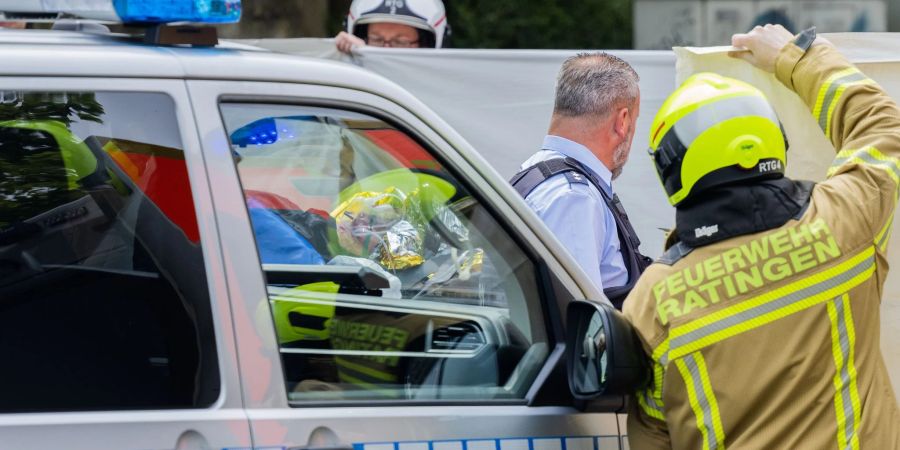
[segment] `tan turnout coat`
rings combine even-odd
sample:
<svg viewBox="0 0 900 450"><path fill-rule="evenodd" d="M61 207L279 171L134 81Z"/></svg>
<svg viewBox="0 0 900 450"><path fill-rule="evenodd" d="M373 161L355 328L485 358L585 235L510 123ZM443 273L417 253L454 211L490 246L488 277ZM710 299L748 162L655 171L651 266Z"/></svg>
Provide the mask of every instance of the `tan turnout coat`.
<svg viewBox="0 0 900 450"><path fill-rule="evenodd" d="M672 265L654 264L644 274L624 304L624 313L637 329L653 368L653 381L630 402L628 433L631 448L718 449L900 449L900 412L880 350L879 310L888 267L885 254L900 182L900 111L883 90L829 46L814 46L806 53L791 43L779 52L775 76L803 99L838 152L825 181L815 186L806 212L776 229L729 239L695 249Z"/></svg>

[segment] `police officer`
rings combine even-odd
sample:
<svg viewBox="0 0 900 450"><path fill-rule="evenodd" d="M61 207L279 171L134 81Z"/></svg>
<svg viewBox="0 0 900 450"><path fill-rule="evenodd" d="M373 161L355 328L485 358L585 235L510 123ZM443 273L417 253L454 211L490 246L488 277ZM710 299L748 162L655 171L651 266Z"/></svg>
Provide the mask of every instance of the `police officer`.
<svg viewBox="0 0 900 450"><path fill-rule="evenodd" d="M629 64L616 56L604 53L584 53L565 60L558 77L554 109L549 130L541 149L522 164L522 170L511 179L511 183L614 305L619 309L627 294L648 262L638 251L639 242L612 187L612 182L621 172L628 157L639 111L640 97L637 74Z"/></svg>
<svg viewBox="0 0 900 450"><path fill-rule="evenodd" d="M676 207L676 233L664 257L647 269L625 304L624 314L634 323L654 370L651 384L637 393L629 414L628 433L632 449L802 448L819 449L900 448L900 415L879 345L879 306L887 269L886 251L900 179L900 111L882 89L825 42L816 39L814 28L795 36L782 27L768 25L733 37L734 45L749 49L738 56L773 74L804 101L837 152L824 183L796 181L783 177L787 146L778 118L760 91L743 82L709 73L693 75L668 98L651 126L651 154L670 202Z"/></svg>
<svg viewBox="0 0 900 450"><path fill-rule="evenodd" d="M367 45L381 47L410 48L440 48L445 45L450 32L444 5L441 0L353 0L347 18L347 30L339 33L335 38L336 49L349 54L353 48Z"/></svg>

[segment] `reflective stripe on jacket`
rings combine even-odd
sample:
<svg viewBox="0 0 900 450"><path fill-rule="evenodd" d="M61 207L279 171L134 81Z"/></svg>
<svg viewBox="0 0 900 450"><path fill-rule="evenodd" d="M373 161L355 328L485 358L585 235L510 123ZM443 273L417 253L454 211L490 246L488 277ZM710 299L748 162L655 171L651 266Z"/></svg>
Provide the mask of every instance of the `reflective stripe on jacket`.
<svg viewBox="0 0 900 450"><path fill-rule="evenodd" d="M798 219L760 233L736 237L695 249L673 265L655 264L649 267L625 303L624 314L634 323L654 367L651 386L636 394L629 413L628 432L631 448L720 449L727 448L900 449L900 412L881 353L879 308L887 269L886 251L900 180L900 111L882 89L828 46L813 46L806 55L796 45L786 45L777 58L776 77L801 96L836 149L840 149L825 181L815 185L807 210Z"/></svg>

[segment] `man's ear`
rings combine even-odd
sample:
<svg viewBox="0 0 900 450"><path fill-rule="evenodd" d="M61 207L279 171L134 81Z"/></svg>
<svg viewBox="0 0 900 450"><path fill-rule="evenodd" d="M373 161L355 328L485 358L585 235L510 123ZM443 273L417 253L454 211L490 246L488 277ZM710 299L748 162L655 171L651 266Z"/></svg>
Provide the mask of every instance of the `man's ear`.
<svg viewBox="0 0 900 450"><path fill-rule="evenodd" d="M622 140L626 139L630 131L631 123L631 117L632 111L627 107L621 107L616 112L613 124L615 134Z"/></svg>

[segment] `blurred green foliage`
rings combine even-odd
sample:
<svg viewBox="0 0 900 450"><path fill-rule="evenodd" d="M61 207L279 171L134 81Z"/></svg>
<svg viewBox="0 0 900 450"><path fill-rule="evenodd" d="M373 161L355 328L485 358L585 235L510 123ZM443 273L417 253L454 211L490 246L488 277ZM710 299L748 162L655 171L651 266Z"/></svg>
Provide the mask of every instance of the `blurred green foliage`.
<svg viewBox="0 0 900 450"><path fill-rule="evenodd" d="M329 36L334 36L339 32L344 30L346 25L345 23L351 2L351 0L330 0L328 4L328 22L327 27L329 31Z"/></svg>
<svg viewBox="0 0 900 450"><path fill-rule="evenodd" d="M49 120L58 121L68 125L77 119L103 123L104 108L97 100L94 93L64 92L27 92L1 91L0 98L0 121L23 120Z"/></svg>
<svg viewBox="0 0 900 450"><path fill-rule="evenodd" d="M462 48L583 49L632 49L632 0L446 0L449 22L453 29L452 46Z"/></svg>
<svg viewBox="0 0 900 450"><path fill-rule="evenodd" d="M451 46L458 48L548 49L632 49L632 0L444 0L452 30ZM329 6L329 28L335 35L340 29L350 5L350 0L332 0Z"/></svg>

